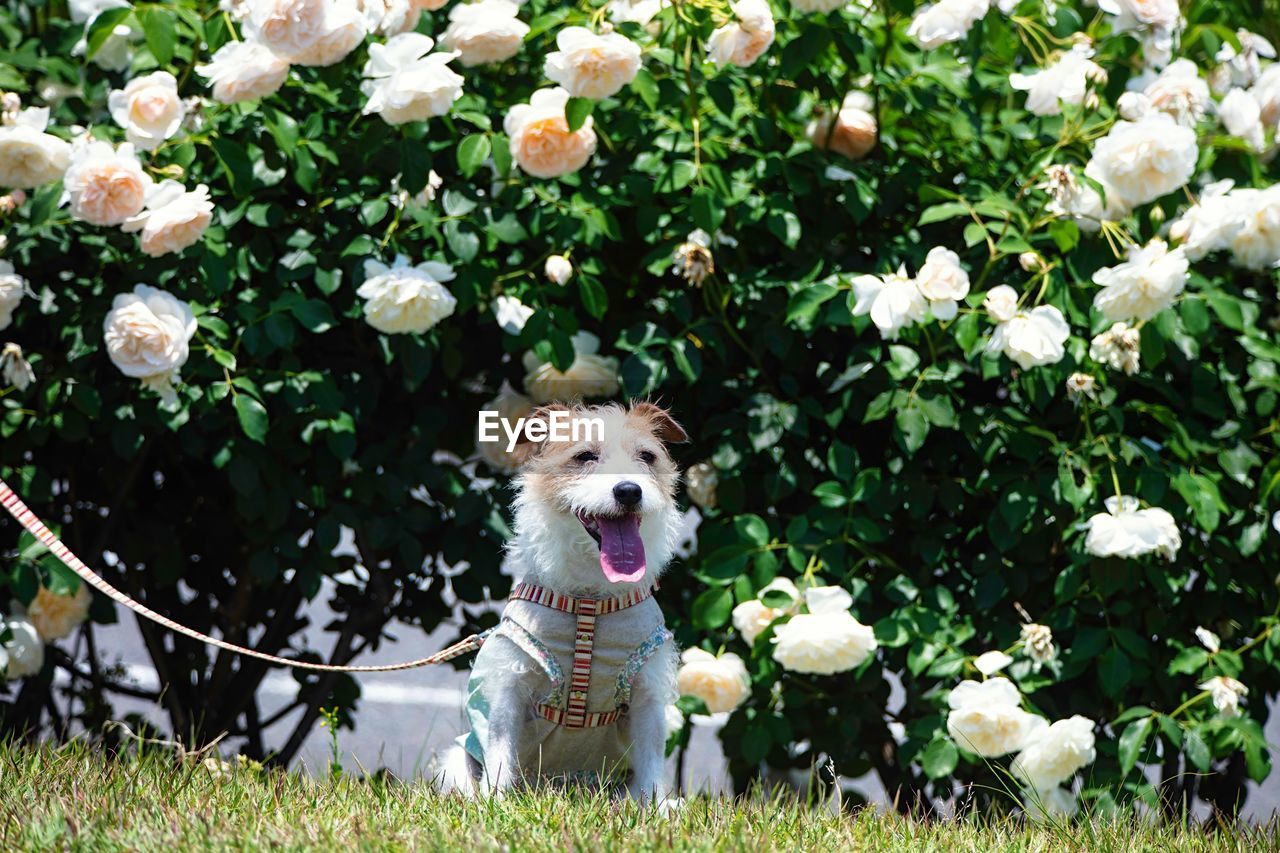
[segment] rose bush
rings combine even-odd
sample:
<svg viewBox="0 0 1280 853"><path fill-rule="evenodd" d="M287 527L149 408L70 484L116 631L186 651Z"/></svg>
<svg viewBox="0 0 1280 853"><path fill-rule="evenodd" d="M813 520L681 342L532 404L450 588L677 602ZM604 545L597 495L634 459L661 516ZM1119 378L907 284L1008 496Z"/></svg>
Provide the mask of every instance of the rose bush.
<svg viewBox="0 0 1280 853"><path fill-rule="evenodd" d="M382 642L391 619L431 630L459 612L462 633L494 617L481 605L504 594L505 480L516 460L474 442L478 408L518 412L563 397L658 396L690 430L688 498L700 515L696 548L660 593L689 665L682 711L728 711L722 735L739 785L766 767L876 774L900 798L994 797L1014 780L1034 813L1180 803L1195 795L1234 810L1246 779L1267 777L1266 699L1280 689L1278 607L1280 191L1274 157L1280 112L1279 26L1257 0L1101 2L740 0L385 2L378 0L48 0L0 10L0 200L1 474L117 585L190 626L299 657L300 603L323 595L335 612L333 662ZM116 682L95 657L92 624L114 614L4 520L6 618L50 625L39 657L26 630L0 632L10 678L3 725L30 732L47 719L55 667L67 669L86 723L102 720ZM206 739L219 732L261 757L264 725L253 696L266 668L144 627L175 733ZM299 676L300 715L277 760L290 760L323 704L354 712L360 689L352 678Z"/></svg>

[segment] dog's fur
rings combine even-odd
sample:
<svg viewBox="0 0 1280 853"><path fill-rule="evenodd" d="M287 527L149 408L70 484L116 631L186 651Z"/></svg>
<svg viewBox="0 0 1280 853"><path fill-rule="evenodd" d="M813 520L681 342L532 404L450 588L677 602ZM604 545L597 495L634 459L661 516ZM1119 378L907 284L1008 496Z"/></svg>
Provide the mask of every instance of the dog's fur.
<svg viewBox="0 0 1280 853"><path fill-rule="evenodd" d="M525 459L516 482L514 538L509 547L521 580L576 597L607 598L626 594L636 587L651 588L665 568L677 543L680 517L674 497L679 475L665 443L687 441L684 431L664 410L650 403L638 403L627 409L616 405L570 409L574 416L600 418L604 423L604 441L522 443L518 449ZM513 643L503 642L481 652L500 655L502 677L483 693L490 710L484 768L459 745L446 758L443 783L448 788L501 795L523 775L517 759L522 741L534 719L534 703L549 690L549 680ZM629 794L642 802L665 797L664 748L667 737L665 711L675 697L676 647L669 640L641 669L635 681L627 714L615 724L628 742ZM615 516L625 511L615 498L613 486L625 480L640 485L640 536L645 548L647 571L637 583L611 583L602 572L600 547L581 522L579 514ZM584 754L582 770L599 769L599 758ZM599 459L585 462L576 458L585 451L595 452ZM608 631L607 617L602 619L600 631Z"/></svg>

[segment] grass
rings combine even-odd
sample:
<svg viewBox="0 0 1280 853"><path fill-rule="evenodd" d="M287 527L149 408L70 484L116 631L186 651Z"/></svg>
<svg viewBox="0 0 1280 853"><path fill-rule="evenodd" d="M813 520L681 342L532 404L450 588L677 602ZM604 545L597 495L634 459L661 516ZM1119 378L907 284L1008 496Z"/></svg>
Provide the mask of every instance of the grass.
<svg viewBox="0 0 1280 853"><path fill-rule="evenodd" d="M1280 849L1280 831L1276 826L1207 832L1177 827L1158 827L1135 821L1085 821L1055 826L1030 824L1013 817L953 820L911 820L867 808L849 816L807 808L792 798L776 797L740 801L693 799L681 810L666 816L588 793L521 793L496 802L437 795L425 784L349 777L321 779L189 759L158 751L113 757L75 743L65 747L0 746L0 849L147 850L263 849L581 850L596 853L623 850L869 850L1186 851Z"/></svg>

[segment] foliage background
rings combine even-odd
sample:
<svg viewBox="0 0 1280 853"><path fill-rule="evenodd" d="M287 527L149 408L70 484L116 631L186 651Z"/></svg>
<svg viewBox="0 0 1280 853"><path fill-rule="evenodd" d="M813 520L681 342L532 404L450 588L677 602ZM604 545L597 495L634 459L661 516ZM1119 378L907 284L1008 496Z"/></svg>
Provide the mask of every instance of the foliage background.
<svg viewBox="0 0 1280 853"><path fill-rule="evenodd" d="M1000 784L992 768L961 756L944 736L945 696L981 650L1011 647L1022 623L1014 602L1052 629L1063 654L1052 669L1011 671L1035 708L1054 719L1081 712L1106 724L1085 796L1099 804L1157 794L1133 765L1157 764L1170 798L1193 794L1189 770L1223 771L1199 782L1199 795L1232 804L1246 774L1260 780L1271 769L1261 730L1277 676L1280 541L1267 523L1279 500L1276 276L1200 261L1178 306L1144 328L1141 372L1107 375L1102 405L1074 407L1062 390L1065 377L1087 361L1093 270L1116 262L1109 243L1042 215L1043 194L1029 188L1049 162L1085 162L1138 60L1132 38L1100 39L1097 61L1111 72L1099 110L1040 119L1008 88L1008 73L1042 56L1026 25L993 11L958 45L923 53L904 36L913 5L902 0L815 16L775 6L779 32L768 62L719 72L698 60L722 6L693 1L660 12L658 36L620 27L645 46L645 69L630 87L594 108L600 149L585 170L559 181L532 180L511 169L500 118L543 83L541 64L560 25L585 22L596 7L531 0L520 14L533 28L516 60L466 72L466 93L447 118L395 128L360 114L363 49L333 69L295 69L283 90L259 105L205 107L201 129L168 142L149 162L209 185L219 212L201 244L176 258L146 259L128 235L71 224L49 186L4 223L10 259L36 290L6 334L30 353L40 380L26 395L0 390L0 471L84 558L137 598L191 626L270 651L293 651L301 604L336 575L336 664L377 643L392 618L430 630L449 617L454 595L471 623L510 586L499 570L508 493L473 464L473 414L506 378L518 386L525 349L567 366L572 332L588 328L621 360L623 395L660 397L691 432L681 463L711 459L720 471L719 502L700 527L698 549L661 593L680 643L749 652L754 695L722 732L736 782L745 783L761 766L805 768L830 760L847 777L874 769L888 787L948 796L961 783ZM911 328L893 345L848 307L848 277L920 264L935 244L958 250L974 278L971 307L991 284L1041 288L1074 327L1064 362L1024 371L982 356L987 321L967 310L952 325ZM778 575L805 575L854 590L859 619L875 626L882 652L854 674L815 678L782 672L769 656L768 631L748 650L727 625L731 608ZM70 56L83 27L68 22L64 2L30 2L0 10L0 85L36 103L42 79L76 88L52 110L54 127L85 124L114 141L105 95L125 79ZM202 741L229 730L261 758L263 724L253 694L266 669L143 626L174 732ZM196 305L201 328L173 411L120 375L102 352L101 323L113 296L143 281ZM455 264L458 312L427 335L382 337L363 322L355 295L365 259L398 253ZM168 67L186 95L206 93L192 69L230 36L215 2L136 3L144 33L130 75ZM1118 489L1170 510L1184 535L1176 562L1093 560L1083 552L1081 523ZM863 78L876 101L879 145L856 166L812 149L802 132L816 104L834 105ZM1279 19L1259 1L1188 3L1181 51L1203 67L1241 25L1280 41ZM50 723L53 659L41 676L0 688L5 729L22 731ZM302 677L298 692L307 711L278 760L290 759L323 704L358 713L359 685L349 677ZM1202 168L1252 187L1275 182L1277 169L1221 135L1201 147ZM697 289L669 272L671 251L697 226L738 241L714 246L717 273ZM1251 687L1246 717L1223 722L1200 704L1179 710L1206 675L1233 674ZM75 583L30 550L0 564L0 581L19 602L33 595L40 571L55 586ZM82 638L91 668L73 682L89 726L106 718L113 674L99 669L89 627ZM501 332L488 307L503 292L538 309L519 337ZM1176 194L1140 209L1126 224L1141 243L1186 200ZM394 183L414 193L434 168L445 180L436 204L416 212L393 205ZM1053 35L1107 29L1094 8L1061 5ZM570 250L578 275L563 289L541 278L545 257ZM363 574L331 553L343 527L353 529ZM1196 625L1212 627L1232 650L1210 656L1194 642ZM1043 277L1021 270L1016 255L1033 248L1053 262ZM902 680L906 704L889 712L889 672ZM854 172L847 182L824 177L832 163ZM1117 738L1136 724L1126 757Z"/></svg>

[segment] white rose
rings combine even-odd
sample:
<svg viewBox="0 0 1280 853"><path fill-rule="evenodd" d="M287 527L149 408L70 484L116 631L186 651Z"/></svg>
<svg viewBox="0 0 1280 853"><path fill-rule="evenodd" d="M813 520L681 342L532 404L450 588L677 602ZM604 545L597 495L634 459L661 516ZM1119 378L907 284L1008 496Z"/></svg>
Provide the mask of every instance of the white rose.
<svg viewBox="0 0 1280 853"><path fill-rule="evenodd" d="M849 5L850 0L790 0L790 5L797 11L804 13L814 13L825 14Z"/></svg>
<svg viewBox="0 0 1280 853"><path fill-rule="evenodd" d="M48 108L27 108L18 113L11 122L0 127L0 186L16 189L30 189L59 180L69 164L71 148L69 143L46 132L49 112Z"/></svg>
<svg viewBox="0 0 1280 853"><path fill-rule="evenodd" d="M176 253L198 242L211 221L214 207L210 200L207 186L202 184L190 193L176 181L167 180L149 189L145 210L123 222L122 229L127 232L141 231L140 245L143 252L152 257L158 257L167 253Z"/></svg>
<svg viewBox="0 0 1280 853"><path fill-rule="evenodd" d="M1199 685L1199 689L1210 692L1213 705L1222 717L1235 717L1239 715L1240 700L1249 693L1248 688L1236 679L1226 676L1216 676Z"/></svg>
<svg viewBox="0 0 1280 853"><path fill-rule="evenodd" d="M0 660L0 676L8 678L20 678L38 674L44 666L44 646L38 631L29 618L20 617L0 622L0 633L7 629L12 638L3 644L3 650L7 656L7 667Z"/></svg>
<svg viewBox="0 0 1280 853"><path fill-rule="evenodd" d="M1275 59L1277 50L1266 38L1243 29L1237 29L1237 37L1240 43L1239 51L1229 42L1224 41L1215 58L1221 64L1213 71L1212 78L1215 91L1222 93L1232 88L1253 86L1262 73L1261 58Z"/></svg>
<svg viewBox="0 0 1280 853"><path fill-rule="evenodd" d="M1207 82L1200 78L1197 66L1189 59L1178 59L1162 70L1143 91L1153 108L1169 114L1181 125L1192 128L1200 120L1211 103L1210 91Z"/></svg>
<svg viewBox="0 0 1280 853"><path fill-rule="evenodd" d="M1013 775L1037 791L1050 791L1069 779L1079 770L1094 761L1096 756L1094 729L1094 721L1082 716L1077 715L1057 721L1033 735L1030 741L1009 766Z"/></svg>
<svg viewBox="0 0 1280 853"><path fill-rule="evenodd" d="M197 67L196 71L210 82L214 99L225 105L264 98L278 91L288 76L289 63L255 40L227 42L213 55L209 63Z"/></svg>
<svg viewBox="0 0 1280 853"><path fill-rule="evenodd" d="M828 150L854 160L859 160L866 156L876 143L878 135L878 126L874 113L874 103L871 97L864 92L854 91L846 94L840 110L833 119L829 113L821 110L806 127L806 136L813 146L821 150Z"/></svg>
<svg viewBox="0 0 1280 853"><path fill-rule="evenodd" d="M1097 5L1099 9L1117 17L1112 24L1113 30L1118 33L1141 27L1170 30L1179 28L1181 17L1178 0L1098 0Z"/></svg>
<svg viewBox="0 0 1280 853"><path fill-rule="evenodd" d="M33 368L24 355L21 347L15 343L9 342L0 351L0 386L6 385L14 387L19 391L25 391L36 379Z"/></svg>
<svg viewBox="0 0 1280 853"><path fill-rule="evenodd" d="M646 26L661 10L665 0L609 0L607 7L610 20L615 24L628 23L635 23L641 26Z"/></svg>
<svg viewBox="0 0 1280 853"><path fill-rule="evenodd" d="M1215 654L1220 651L1220 639L1217 634L1201 626L1197 626L1194 631L1195 636L1210 653Z"/></svg>
<svg viewBox="0 0 1280 853"><path fill-rule="evenodd" d="M900 267L897 272L883 276L861 275L854 278L852 284L855 295L854 316L869 315L884 339L895 340L902 329L922 321L928 308L928 303L915 281L906 274L905 267Z"/></svg>
<svg viewBox="0 0 1280 853"><path fill-rule="evenodd" d="M1061 104L1079 105L1084 101L1089 82L1101 73L1101 68L1092 60L1093 48L1080 43L1064 54L1054 63L1037 72L1029 74L1015 73L1010 75L1010 84L1013 89L1028 92L1026 108L1036 115L1048 116L1061 114Z"/></svg>
<svg viewBox="0 0 1280 853"><path fill-rule="evenodd" d="M707 44L708 57L719 69L731 64L738 67L748 67L758 60L772 44L776 36L775 22L766 0L739 0L731 5L735 19L714 30Z"/></svg>
<svg viewBox="0 0 1280 853"><path fill-rule="evenodd" d="M358 0L358 4L365 15L367 29L389 36L393 36L414 30L418 24L423 11L434 11L443 7L448 0Z"/></svg>
<svg viewBox="0 0 1280 853"><path fill-rule="evenodd" d="M1125 204L1135 206L1155 200L1185 185L1194 172L1198 153L1195 131L1180 125L1167 113L1152 113L1135 122L1117 121L1105 137L1096 143L1085 173L1118 192Z"/></svg>
<svg viewBox="0 0 1280 853"><path fill-rule="evenodd" d="M948 696L949 711L946 722L948 735L958 747L985 758L995 758L1023 748L1035 733L1046 725L1043 719L1020 708L1021 697L1017 687L1005 677L995 677L982 682L967 680L954 687Z"/></svg>
<svg viewBox="0 0 1280 853"><path fill-rule="evenodd" d="M1017 292L1011 287L1007 285L998 285L990 290L984 299L983 305L992 321L999 323L1009 321L1017 314L1019 298Z"/></svg>
<svg viewBox="0 0 1280 853"><path fill-rule="evenodd" d="M1140 365L1140 350L1141 340L1139 330L1120 321L1112 325L1110 329L1094 337L1091 342L1089 352L1090 358L1129 375L1136 373Z"/></svg>
<svg viewBox="0 0 1280 853"><path fill-rule="evenodd" d="M1263 190L1241 189L1233 190L1231 195L1240 219L1240 228L1233 233L1229 246L1235 264L1249 269L1264 270L1275 266L1280 260L1280 183Z"/></svg>
<svg viewBox="0 0 1280 853"><path fill-rule="evenodd" d="M396 125L447 114L453 104L462 94L463 78L447 66L457 54L437 53L428 55L435 43L430 37L414 32L395 35L384 44L370 45L369 58L363 70L364 81L360 87L368 99L362 111L366 115L377 113L389 124Z"/></svg>
<svg viewBox="0 0 1280 853"><path fill-rule="evenodd" d="M956 316L959 302L965 299L969 293L970 283L967 271L961 266L958 254L944 247L934 247L928 254L916 277L916 284L922 295L929 300L932 313L939 320L950 320Z"/></svg>
<svg viewBox="0 0 1280 853"><path fill-rule="evenodd" d="M1244 226L1239 195L1230 193L1233 183L1230 179L1212 183L1202 191L1198 201L1170 226L1170 236L1181 243L1180 249L1190 261L1198 261L1211 252L1229 248L1234 237Z"/></svg>
<svg viewBox="0 0 1280 853"><path fill-rule="evenodd" d="M44 587L40 587L34 600L28 605L26 617L44 642L49 643L66 637L86 619L92 600L92 595L87 585L82 581L73 595L56 594Z"/></svg>
<svg viewBox="0 0 1280 853"><path fill-rule="evenodd" d="M483 409L487 411L496 411L500 418L512 424L530 414L535 406L529 397L517 393L505 379L497 396L484 405ZM506 440L480 442L477 435L477 451L489 466L499 472L512 473L520 467L521 462L512 454L507 452Z"/></svg>
<svg viewBox="0 0 1280 853"><path fill-rule="evenodd" d="M457 300L443 284L455 279L455 271L447 264L430 260L413 266L407 257L398 254L391 267L373 259L366 259L364 266L366 280L357 290L357 295L365 300L363 312L366 320L373 328L388 334L425 333L454 312Z"/></svg>
<svg viewBox="0 0 1280 853"><path fill-rule="evenodd" d="M1013 658L1004 652L997 650L990 650L974 658L974 666L983 676L990 676L1004 668L1013 662Z"/></svg>
<svg viewBox="0 0 1280 853"><path fill-rule="evenodd" d="M1100 557L1134 558L1154 553L1172 562L1181 546L1180 534L1172 515L1157 506L1139 510L1138 498L1129 496L1113 496L1106 499L1107 512L1095 514L1086 523L1087 534L1085 548L1088 553Z"/></svg>
<svg viewBox="0 0 1280 853"><path fill-rule="evenodd" d="M130 143L123 143L115 150L108 143L94 140L84 140L72 146L70 164L64 176L64 201L69 201L71 217L98 226L118 226L141 211L153 182L143 169Z"/></svg>
<svg viewBox="0 0 1280 853"><path fill-rule="evenodd" d="M581 331L572 337L575 359L563 374L551 364L541 362L532 351L525 354L524 361L526 375L523 381L526 392L539 404L555 401L567 401L590 397L609 397L618 391L618 359L598 355L599 339L589 332Z"/></svg>
<svg viewBox="0 0 1280 853"><path fill-rule="evenodd" d="M1271 520L1273 529L1278 533L1280 533L1280 511L1276 511L1278 512L1274 513Z"/></svg>
<svg viewBox="0 0 1280 853"><path fill-rule="evenodd" d="M985 16L989 8L989 0L939 0L939 2L922 6L916 10L907 33L921 48L927 50L964 38L975 23Z"/></svg>
<svg viewBox="0 0 1280 853"><path fill-rule="evenodd" d="M1262 121L1267 128L1275 129L1280 126L1280 63L1273 63L1264 70L1250 90L1251 94L1260 106Z"/></svg>
<svg viewBox="0 0 1280 853"><path fill-rule="evenodd" d="M615 94L634 79L641 65L641 51L638 45L618 33L596 34L584 27L572 26L558 31L556 42L558 50L547 55L545 61L545 75L568 91L571 96L598 99L606 98Z"/></svg>
<svg viewBox="0 0 1280 853"><path fill-rule="evenodd" d="M805 590L806 613L795 616L775 630L773 658L786 669L795 672L813 674L831 674L848 671L859 666L873 654L878 645L872 628L857 621L849 610L852 605L852 595L837 587L816 587Z"/></svg>
<svg viewBox="0 0 1280 853"><path fill-rule="evenodd" d="M756 638L778 618L783 615L795 611L801 600L800 592L791 580L784 578L776 578L759 591L760 598L752 599L741 603L734 608L731 616L733 625L748 645L754 644ZM761 598L772 592L779 592L791 597L791 604L777 607L766 605Z"/></svg>
<svg viewBox="0 0 1280 853"><path fill-rule="evenodd" d="M505 61L517 54L530 27L518 19L519 6L509 0L479 0L479 2L455 5L449 12L450 23L441 38L442 47L460 53L460 62L468 67Z"/></svg>
<svg viewBox="0 0 1280 853"><path fill-rule="evenodd" d="M174 399L173 383L189 356L189 342L198 326L189 305L166 292L139 283L131 293L118 294L113 300L112 309L104 319L104 336L108 355L117 368L127 376L141 379L144 385L158 392L166 400Z"/></svg>
<svg viewBox="0 0 1280 853"><path fill-rule="evenodd" d="M718 474L714 466L707 462L701 462L691 466L686 472L686 490L690 499L694 504L703 509L713 509L716 504L716 491L718 484Z"/></svg>
<svg viewBox="0 0 1280 853"><path fill-rule="evenodd" d="M566 256L556 254L548 257L544 266L544 276L553 283L562 286L566 284L572 276L574 271L572 264Z"/></svg>
<svg viewBox="0 0 1280 853"><path fill-rule="evenodd" d="M1145 94L1135 91L1126 91L1117 99L1116 106L1117 111L1122 118L1128 121L1137 121L1152 111L1153 107L1150 101Z"/></svg>
<svg viewBox="0 0 1280 853"><path fill-rule="evenodd" d="M307 66L328 66L341 61L363 41L366 29L366 20L353 0L249 0L252 4L245 28L247 38L259 40L279 57L292 64Z"/></svg>
<svg viewBox="0 0 1280 853"><path fill-rule="evenodd" d="M112 71L122 71L128 67L133 57L132 42L142 35L128 26L122 24L114 27L92 58L92 62L105 70ZM99 14L109 9L130 8L130 4L125 0L68 0L70 17L73 22L86 24L85 35ZM85 37L81 37L73 47L71 52L73 56L83 56L87 51L87 42Z"/></svg>
<svg viewBox="0 0 1280 853"><path fill-rule="evenodd" d="M502 330L508 334L517 335L522 331L528 319L535 313L534 309L530 308L522 303L518 298L507 295L500 295L494 300L493 309L495 319Z"/></svg>
<svg viewBox="0 0 1280 853"><path fill-rule="evenodd" d="M992 354L1002 352L1025 370L1033 366L1052 364L1062 360L1065 354L1065 344L1070 332L1069 326L1058 308L1048 305L1041 305L1029 311L1020 311L1011 319L998 324L988 344L987 351Z"/></svg>
<svg viewBox="0 0 1280 853"><path fill-rule="evenodd" d="M14 312L25 295L27 283L25 278L17 274L12 263L6 260L0 259L0 331L8 328L12 322Z"/></svg>
<svg viewBox="0 0 1280 853"><path fill-rule="evenodd" d="M1104 288L1094 297L1094 305L1109 321L1151 319L1170 306L1185 287L1189 266L1186 255L1179 249L1170 251L1163 240L1155 238L1143 247L1130 249L1128 260L1113 267L1102 268L1094 273L1093 281Z"/></svg>
<svg viewBox="0 0 1280 853"><path fill-rule="evenodd" d="M1232 89L1223 99L1218 106L1218 115L1224 127L1229 134L1242 138L1256 151L1262 151L1265 147L1265 133L1261 118L1261 107L1255 98L1244 89Z"/></svg>
<svg viewBox="0 0 1280 853"><path fill-rule="evenodd" d="M722 713L732 711L741 705L750 695L750 679L745 665L740 657L733 653L723 653L718 657L696 647L686 649L681 656L681 665L677 673L677 688L681 695L690 695L702 700L710 713Z"/></svg>
<svg viewBox="0 0 1280 853"><path fill-rule="evenodd" d="M509 137L512 156L523 171L535 178L555 178L574 172L584 167L595 150L597 141L592 118L588 117L577 131L570 131L565 114L569 93L559 87L552 89L541 89L533 93L529 103L512 106L504 119L504 130ZM484 0L484 2L500 2L500 0Z"/></svg>
<svg viewBox="0 0 1280 853"><path fill-rule="evenodd" d="M164 71L157 71L150 74L130 80L122 90L113 90L108 97L108 108L114 121L126 131L126 138L138 148L147 151L153 151L179 130L186 114L186 109L177 89L177 82L173 75Z"/></svg>

